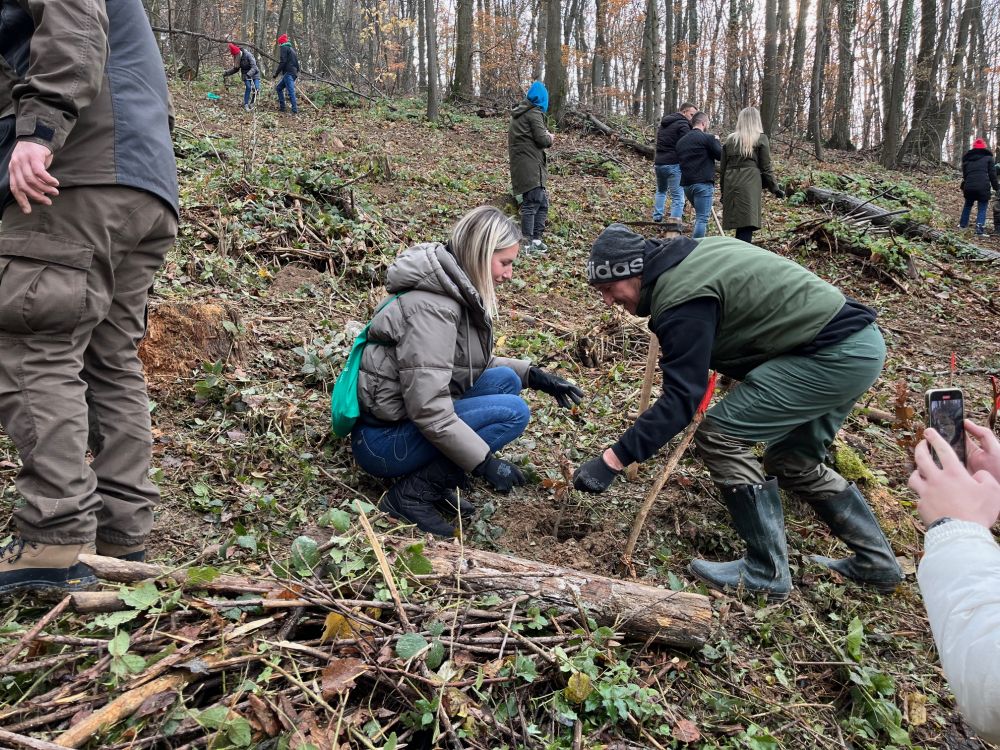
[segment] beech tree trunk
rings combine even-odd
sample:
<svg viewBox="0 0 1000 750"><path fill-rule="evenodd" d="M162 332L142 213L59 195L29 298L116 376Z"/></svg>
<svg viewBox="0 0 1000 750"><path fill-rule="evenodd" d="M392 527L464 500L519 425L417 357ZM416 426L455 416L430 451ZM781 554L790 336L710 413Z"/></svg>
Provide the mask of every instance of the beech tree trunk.
<svg viewBox="0 0 1000 750"><path fill-rule="evenodd" d="M760 111L764 132L770 136L772 133L777 111L778 103L777 39L778 29L778 17L777 0L765 0L765 25L763 79L761 91L761 107Z"/></svg>
<svg viewBox="0 0 1000 750"><path fill-rule="evenodd" d="M473 98L473 22L474 0L457 0L456 7L455 48L455 69L450 93L451 97L468 101Z"/></svg>
<svg viewBox="0 0 1000 750"><path fill-rule="evenodd" d="M857 14L858 0L838 0L838 70L832 127L828 147L841 150L856 150L851 138L850 127L851 119L854 69L853 36Z"/></svg>

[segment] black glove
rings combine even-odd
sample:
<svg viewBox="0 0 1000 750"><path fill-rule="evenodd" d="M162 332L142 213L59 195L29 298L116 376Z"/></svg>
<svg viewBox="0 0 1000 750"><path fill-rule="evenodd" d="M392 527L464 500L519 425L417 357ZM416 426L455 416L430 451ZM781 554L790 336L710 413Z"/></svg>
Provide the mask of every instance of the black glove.
<svg viewBox="0 0 1000 750"><path fill-rule="evenodd" d="M785 199L786 195L785 191L780 188L776 188L773 192L774 196L779 199Z"/></svg>
<svg viewBox="0 0 1000 750"><path fill-rule="evenodd" d="M541 391L553 396L559 405L564 408L572 408L573 404L581 404L583 393L580 388L566 380L532 365L528 372L528 387L533 390Z"/></svg>
<svg viewBox="0 0 1000 750"><path fill-rule="evenodd" d="M577 468L573 475L573 481L575 489L596 494L605 492L620 472L613 469L606 464L601 455L586 462Z"/></svg>
<svg viewBox="0 0 1000 750"><path fill-rule="evenodd" d="M474 475L484 478L496 491L506 494L510 492L514 487L524 485L526 480L522 472L514 465L491 454L473 470Z"/></svg>

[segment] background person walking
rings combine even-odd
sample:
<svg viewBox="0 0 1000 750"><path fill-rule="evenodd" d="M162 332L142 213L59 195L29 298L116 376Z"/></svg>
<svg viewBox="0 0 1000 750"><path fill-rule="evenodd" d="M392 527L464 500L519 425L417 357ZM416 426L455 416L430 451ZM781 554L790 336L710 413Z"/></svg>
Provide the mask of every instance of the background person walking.
<svg viewBox="0 0 1000 750"><path fill-rule="evenodd" d="M975 230L976 235L985 235L985 223L991 186L993 190L1000 191L1000 186L996 173L994 158L984 139L979 138L974 141L973 146L963 157L962 162L963 177L961 187L965 200L959 224L960 228L967 228L973 203L978 203Z"/></svg>
<svg viewBox="0 0 1000 750"><path fill-rule="evenodd" d="M751 243L753 232L761 227L761 190L766 188L779 198L784 198L784 193L778 186L772 171L768 137L764 134L759 111L754 107L747 107L739 113L735 130L727 137L723 146L720 167L720 187L723 212L722 223L725 230L734 229L736 239Z"/></svg>
<svg viewBox="0 0 1000 750"><path fill-rule="evenodd" d="M299 71L299 64L296 52L289 41L287 34L281 34L277 40L279 45L280 55L279 62L274 72L274 79L280 79L275 88L278 96L279 111L283 112L286 110L284 92L287 91L292 114L298 114L298 109L295 88L295 84Z"/></svg>
<svg viewBox="0 0 1000 750"><path fill-rule="evenodd" d="M239 72L245 85L243 108L249 112L255 103L257 94L260 88L260 72L256 60L250 51L230 42L229 50L233 57L234 67L224 72L222 77L226 78Z"/></svg>
<svg viewBox="0 0 1000 750"><path fill-rule="evenodd" d="M715 162L721 158L722 148L718 139L706 132L709 125L709 116L703 112L697 112L692 118L691 131L679 140L676 147L677 156L681 171L681 184L687 198L695 208L696 216L692 237L696 239L705 236L714 198Z"/></svg>
<svg viewBox="0 0 1000 750"><path fill-rule="evenodd" d="M697 109L692 103L684 102L678 111L664 116L661 120L657 133L654 166L656 186L652 218L656 223L663 220L667 195L670 195L670 218L680 220L683 214L684 202L684 193L680 184L681 174L676 151L676 143L691 130L690 122Z"/></svg>

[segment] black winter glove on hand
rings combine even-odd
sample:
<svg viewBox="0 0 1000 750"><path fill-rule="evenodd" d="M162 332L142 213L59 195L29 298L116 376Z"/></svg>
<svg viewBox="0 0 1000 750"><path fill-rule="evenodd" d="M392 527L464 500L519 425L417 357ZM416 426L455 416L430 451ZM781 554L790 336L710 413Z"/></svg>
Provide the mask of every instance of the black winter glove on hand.
<svg viewBox="0 0 1000 750"><path fill-rule="evenodd" d="M541 391L553 396L559 405L564 408L571 408L575 404L580 404L584 394L580 388L566 380L537 367L531 366L528 372L528 387L533 390Z"/></svg>
<svg viewBox="0 0 1000 750"><path fill-rule="evenodd" d="M577 468L573 475L573 484L576 489L596 494L605 492L620 472L614 470L605 463L601 455L586 462Z"/></svg>
<svg viewBox="0 0 1000 750"><path fill-rule="evenodd" d="M784 199L786 196L785 190L778 188L773 191L773 195L779 199Z"/></svg>
<svg viewBox="0 0 1000 750"><path fill-rule="evenodd" d="M526 480L522 472L514 465L491 454L478 466L473 470L473 474L483 478L497 491L505 494L510 492L513 487L524 485Z"/></svg>

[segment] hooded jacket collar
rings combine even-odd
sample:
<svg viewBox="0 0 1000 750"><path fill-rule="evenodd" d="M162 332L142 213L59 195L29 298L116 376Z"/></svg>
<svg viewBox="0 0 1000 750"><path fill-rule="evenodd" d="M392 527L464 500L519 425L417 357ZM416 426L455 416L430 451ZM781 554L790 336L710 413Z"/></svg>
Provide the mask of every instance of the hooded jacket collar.
<svg viewBox="0 0 1000 750"><path fill-rule="evenodd" d="M405 250L389 267L386 280L386 288L392 294L413 290L425 291L446 296L461 304L479 325L486 325L488 321L484 305L480 295L453 255L446 246L439 243L422 243Z"/></svg>

